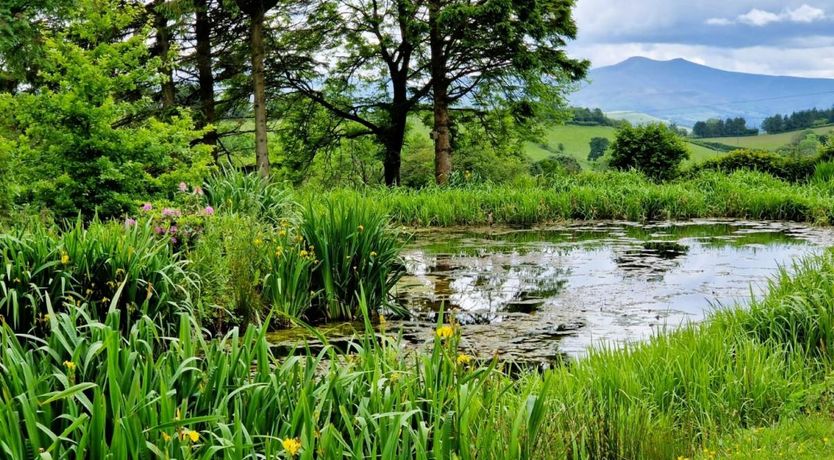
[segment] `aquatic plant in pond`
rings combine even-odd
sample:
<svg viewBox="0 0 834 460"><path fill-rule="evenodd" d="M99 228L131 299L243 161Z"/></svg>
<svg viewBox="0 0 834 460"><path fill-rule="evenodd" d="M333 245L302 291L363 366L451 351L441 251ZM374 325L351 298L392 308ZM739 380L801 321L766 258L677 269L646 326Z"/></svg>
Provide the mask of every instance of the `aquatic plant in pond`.
<svg viewBox="0 0 834 460"><path fill-rule="evenodd" d="M213 212L247 214L275 224L292 215L296 205L291 199L291 193L283 186L255 173L246 173L227 167L207 178L204 185L201 189L207 203Z"/></svg>
<svg viewBox="0 0 834 460"><path fill-rule="evenodd" d="M362 288L366 294L366 300L373 310L385 306L396 308L389 300L391 290L403 273L403 267L399 255L403 243L397 233L388 225L388 216L360 201L327 201L318 206L309 205L303 211L299 232L319 260L313 271L311 290L322 293L313 301L312 309L307 315L315 318L338 319L358 318L358 294Z"/></svg>

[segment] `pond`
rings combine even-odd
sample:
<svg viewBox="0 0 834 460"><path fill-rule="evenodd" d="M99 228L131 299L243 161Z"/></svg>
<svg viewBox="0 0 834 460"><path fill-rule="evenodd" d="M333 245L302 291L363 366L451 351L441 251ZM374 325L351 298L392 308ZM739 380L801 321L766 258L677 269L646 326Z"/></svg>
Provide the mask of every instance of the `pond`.
<svg viewBox="0 0 834 460"><path fill-rule="evenodd" d="M834 243L834 230L784 222L698 220L683 222L640 224L625 222L583 223L525 229L493 228L433 229L415 231L403 253L407 273L396 287L396 300L413 312L409 320L387 321L386 333L401 333L405 344L419 346L431 343L439 311L452 315L461 326L461 347L468 353L485 359L494 355L507 360L545 363L583 355L590 346L604 343L615 346L629 341L644 340L657 332L668 331L687 323L701 321L713 309L746 304L752 295L761 296L780 266L790 269L794 260L820 252ZM345 343L361 325L343 323L326 325L321 328L335 347ZM275 346L289 350L299 343L301 331L287 330L271 335Z"/></svg>
<svg viewBox="0 0 834 460"><path fill-rule="evenodd" d="M834 241L832 230L790 223L699 220L688 222L647 224L623 223L592 223L528 229L469 229L417 231L404 253L408 273L398 285L397 299L415 313L414 319L397 324L404 329L406 338L417 342L424 340L441 307L451 312L462 326L463 346L478 356L497 354L504 358L547 361L566 355L579 357L590 345L602 343L615 344L644 339L661 330L670 330L690 321L701 321L711 309L747 303L751 295L761 295L780 266L790 267L795 259L822 251Z"/></svg>

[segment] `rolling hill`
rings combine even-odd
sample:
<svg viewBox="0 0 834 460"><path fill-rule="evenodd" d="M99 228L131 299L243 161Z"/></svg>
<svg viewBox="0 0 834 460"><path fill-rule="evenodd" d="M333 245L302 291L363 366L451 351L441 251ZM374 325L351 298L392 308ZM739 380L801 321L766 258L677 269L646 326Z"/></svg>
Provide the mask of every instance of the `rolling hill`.
<svg viewBox="0 0 834 460"><path fill-rule="evenodd" d="M764 117L817 107L821 108L834 106L834 79L818 79L759 75L725 71L701 65L681 59L658 61L640 57L634 57L615 65L590 70L588 82L569 98L572 105L584 107L598 107L607 112L637 112L691 127L695 122L712 118L745 117L751 126L758 126Z"/></svg>

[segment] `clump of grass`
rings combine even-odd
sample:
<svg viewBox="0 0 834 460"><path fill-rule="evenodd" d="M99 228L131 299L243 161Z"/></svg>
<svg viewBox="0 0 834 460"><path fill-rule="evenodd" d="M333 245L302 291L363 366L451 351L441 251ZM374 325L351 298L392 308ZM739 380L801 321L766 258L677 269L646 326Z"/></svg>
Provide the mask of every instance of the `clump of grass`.
<svg viewBox="0 0 834 460"><path fill-rule="evenodd" d="M295 205L291 199L291 193L283 186L255 173L247 173L231 168L225 168L206 179L203 189L208 204L218 212L233 214L243 214L259 218L270 223L276 224L293 213Z"/></svg>
<svg viewBox="0 0 834 460"><path fill-rule="evenodd" d="M190 305L191 293L199 291L199 280L187 267L187 261L175 254L166 238L154 236L150 224L126 226L118 223L93 221L86 228L79 222L65 231L49 229L41 225L35 225L11 234L0 235L0 254L5 262L4 270L0 276L0 312L18 331L25 332L45 323L44 298L48 296L62 305L66 302L87 302L90 306L90 313L102 319L109 310L116 308L123 311L124 328L141 316L149 316L164 325L182 306ZM117 292L121 292L118 303L114 301Z"/></svg>
<svg viewBox="0 0 834 460"><path fill-rule="evenodd" d="M320 206L307 206L303 212L299 232L318 261L314 268L311 281L311 290L322 294L313 302L309 317L329 319L351 319L359 317L358 303L360 288L364 289L367 302L375 309L389 304L390 292L405 270L399 256L403 243L402 239L389 225L387 216L362 202L355 200L351 202L329 201Z"/></svg>

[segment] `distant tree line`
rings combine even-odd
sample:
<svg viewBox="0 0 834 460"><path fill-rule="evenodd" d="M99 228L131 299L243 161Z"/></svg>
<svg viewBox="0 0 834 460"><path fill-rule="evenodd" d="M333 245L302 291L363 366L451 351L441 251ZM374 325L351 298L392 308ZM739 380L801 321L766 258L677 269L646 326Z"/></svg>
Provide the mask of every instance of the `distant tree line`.
<svg viewBox="0 0 834 460"><path fill-rule="evenodd" d="M779 114L764 119L762 125L762 129L771 134L806 129L827 124L834 123L834 108L826 109L815 109L796 111L789 115L783 115Z"/></svg>
<svg viewBox="0 0 834 460"><path fill-rule="evenodd" d="M699 121L693 126L692 135L697 138L726 137L737 136L753 136L758 134L759 130L755 128L748 128L746 119L740 117L735 118L729 118L725 120L719 119L710 119L706 121Z"/></svg>
<svg viewBox="0 0 834 460"><path fill-rule="evenodd" d="M569 122L571 124L585 126L619 126L620 122L607 117L599 108L590 109L592 108L573 107L571 109L573 117Z"/></svg>

